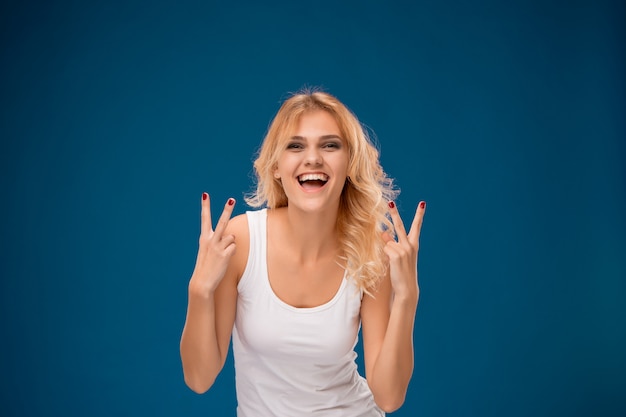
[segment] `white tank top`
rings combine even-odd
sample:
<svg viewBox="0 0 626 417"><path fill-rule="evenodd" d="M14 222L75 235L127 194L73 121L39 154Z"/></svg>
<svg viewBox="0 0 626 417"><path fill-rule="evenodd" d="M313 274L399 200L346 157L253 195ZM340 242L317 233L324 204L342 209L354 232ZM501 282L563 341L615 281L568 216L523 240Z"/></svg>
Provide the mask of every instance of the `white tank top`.
<svg viewBox="0 0 626 417"><path fill-rule="evenodd" d="M366 380L358 374L355 347L360 326L360 310L362 293L353 281L344 277L338 291L328 303L312 308L296 308L284 302L273 292L268 279L266 256L266 229L267 209L247 212L250 236L250 249L246 267L238 285L238 297L233 342L238 407L237 417L284 417L317 416L376 417L385 415L376 405Z"/></svg>

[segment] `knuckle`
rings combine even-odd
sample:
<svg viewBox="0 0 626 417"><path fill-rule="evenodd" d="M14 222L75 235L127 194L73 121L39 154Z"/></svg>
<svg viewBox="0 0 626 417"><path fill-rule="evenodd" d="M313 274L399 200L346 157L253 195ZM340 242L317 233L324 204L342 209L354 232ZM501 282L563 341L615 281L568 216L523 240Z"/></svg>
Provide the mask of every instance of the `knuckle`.
<svg viewBox="0 0 626 417"><path fill-rule="evenodd" d="M234 251L234 245L231 245L226 248L219 253L220 258L225 260L229 259L232 255Z"/></svg>
<svg viewBox="0 0 626 417"><path fill-rule="evenodd" d="M389 258L394 261L398 260L400 258L399 254L395 251L389 251L388 254Z"/></svg>

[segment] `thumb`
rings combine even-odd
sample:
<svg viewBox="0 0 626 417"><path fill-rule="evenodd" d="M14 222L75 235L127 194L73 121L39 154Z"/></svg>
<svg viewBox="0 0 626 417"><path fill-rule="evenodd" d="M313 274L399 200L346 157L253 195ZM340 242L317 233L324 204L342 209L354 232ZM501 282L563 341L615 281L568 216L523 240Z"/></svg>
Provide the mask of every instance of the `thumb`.
<svg viewBox="0 0 626 417"><path fill-rule="evenodd" d="M382 237L385 243L387 243L391 241L395 241L395 239L386 231L382 233Z"/></svg>

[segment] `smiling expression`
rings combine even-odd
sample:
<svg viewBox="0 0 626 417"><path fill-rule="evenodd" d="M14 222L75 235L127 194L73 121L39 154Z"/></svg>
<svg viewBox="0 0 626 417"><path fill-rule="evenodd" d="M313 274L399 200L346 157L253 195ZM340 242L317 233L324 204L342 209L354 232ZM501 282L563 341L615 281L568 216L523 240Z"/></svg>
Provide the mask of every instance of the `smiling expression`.
<svg viewBox="0 0 626 417"><path fill-rule="evenodd" d="M308 211L330 203L337 207L346 180L349 158L346 140L343 139L337 123L331 114L323 110L316 110L302 115L293 134L286 142L278 160L274 175L281 180L284 191L289 201L289 205L295 204Z"/></svg>

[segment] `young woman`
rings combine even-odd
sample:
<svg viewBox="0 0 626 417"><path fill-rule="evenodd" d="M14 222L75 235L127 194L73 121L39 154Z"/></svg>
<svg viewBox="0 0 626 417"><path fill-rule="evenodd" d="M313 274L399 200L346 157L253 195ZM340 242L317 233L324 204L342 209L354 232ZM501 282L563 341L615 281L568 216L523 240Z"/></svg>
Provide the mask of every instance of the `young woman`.
<svg viewBox="0 0 626 417"><path fill-rule="evenodd" d="M214 230L212 226L209 195L202 194L201 229L197 262L188 286L188 309L180 346L185 382L195 393L207 392L224 365L232 334L239 416L381 416L402 406L413 369L413 328L419 293L417 278L418 241L426 203L420 202L408 234L392 199L397 195L379 163L378 154L356 117L336 98L324 92L303 92L286 99L273 120L254 165L258 181L256 192L246 200L250 206L261 208L230 219L236 200L229 198ZM361 326L366 379L358 374L354 349Z"/></svg>

